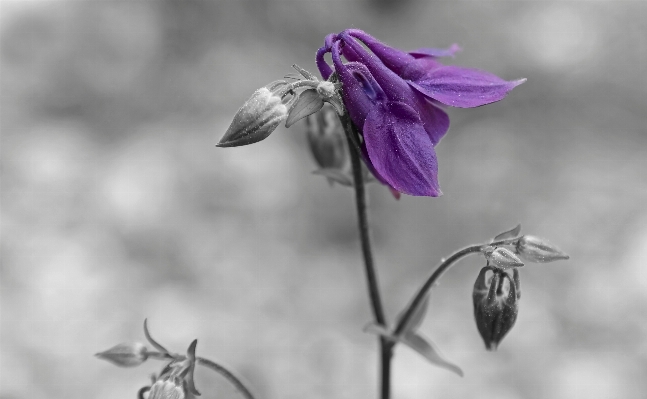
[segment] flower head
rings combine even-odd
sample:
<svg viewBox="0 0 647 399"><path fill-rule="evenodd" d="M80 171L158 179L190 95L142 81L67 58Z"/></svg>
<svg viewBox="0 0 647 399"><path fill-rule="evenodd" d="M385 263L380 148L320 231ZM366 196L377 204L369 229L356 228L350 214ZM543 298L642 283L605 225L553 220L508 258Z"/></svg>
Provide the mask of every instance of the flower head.
<svg viewBox="0 0 647 399"><path fill-rule="evenodd" d="M480 334L488 350L496 350L500 342L515 324L518 313L518 303L520 296L519 277L517 269L513 269L513 279L501 269L488 266L482 268L475 282L473 292L473 300L475 320ZM489 270L493 275L488 279L486 275ZM508 284L504 284L507 278Z"/></svg>
<svg viewBox="0 0 647 399"><path fill-rule="evenodd" d="M438 57L453 55L459 49L455 45L448 49L420 49L407 53L385 45L361 30L350 29L337 34L331 34L326 37L323 47L318 50L316 59L318 68L325 80L335 73L343 86L343 99L352 121L362 131L364 159L378 180L397 191L412 195L427 196L441 196L437 177L438 169L435 147L449 129L449 118L438 104L468 108L483 105L503 99L509 91L524 80L508 82L484 71L443 65L437 61ZM327 64L323 56L330 51L332 57L333 67Z"/></svg>

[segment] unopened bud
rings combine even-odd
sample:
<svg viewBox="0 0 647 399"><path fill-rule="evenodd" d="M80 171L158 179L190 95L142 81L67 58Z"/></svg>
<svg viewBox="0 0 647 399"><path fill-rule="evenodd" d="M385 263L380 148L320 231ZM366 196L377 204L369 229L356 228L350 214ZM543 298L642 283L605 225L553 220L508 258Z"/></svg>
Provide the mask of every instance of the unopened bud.
<svg viewBox="0 0 647 399"><path fill-rule="evenodd" d="M525 264L511 251L506 248L502 247L497 247L493 249L490 246L485 252L485 256L492 266L502 269L508 269L516 267L521 267Z"/></svg>
<svg viewBox="0 0 647 399"><path fill-rule="evenodd" d="M98 358L106 360L120 367L132 367L140 365L147 360L148 356L146 347L141 343L135 343L131 344L123 343L115 346L105 351L95 354Z"/></svg>
<svg viewBox="0 0 647 399"><path fill-rule="evenodd" d="M558 260L564 260L569 259L569 256L558 248L542 238L534 236L525 235L519 239L516 248L517 252L526 261L538 263L546 263Z"/></svg>
<svg viewBox="0 0 647 399"><path fill-rule="evenodd" d="M219 147L232 147L246 145L255 143L265 139L272 133L279 124L287 118L288 114L288 106L282 102L282 97L266 87L263 87L254 92L252 95L237 112L231 124L223 137L217 145Z"/></svg>
<svg viewBox="0 0 647 399"><path fill-rule="evenodd" d="M185 389L182 381L171 378L172 379L157 380L151 387L148 393L148 399L184 399L186 395Z"/></svg>
<svg viewBox="0 0 647 399"><path fill-rule="evenodd" d="M312 115L307 118L307 136L310 149L318 166L323 169L344 169L350 166L350 161L347 140L343 128L339 119L332 107L328 106L324 106L319 113Z"/></svg>
<svg viewBox="0 0 647 399"><path fill-rule="evenodd" d="M500 342L515 324L518 313L518 303L517 286L505 271L487 266L482 268L475 282L473 292L474 315L478 330L488 350L496 350ZM486 275L489 270L494 274L486 282ZM505 282L506 278L508 280L507 293Z"/></svg>

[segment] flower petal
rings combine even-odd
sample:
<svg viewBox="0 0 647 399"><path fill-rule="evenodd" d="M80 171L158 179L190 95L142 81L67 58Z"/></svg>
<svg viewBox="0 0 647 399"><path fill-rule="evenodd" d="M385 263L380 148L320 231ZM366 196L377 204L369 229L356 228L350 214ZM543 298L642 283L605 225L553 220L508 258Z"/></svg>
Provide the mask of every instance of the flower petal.
<svg viewBox="0 0 647 399"><path fill-rule="evenodd" d="M498 101L504 98L508 92L518 85L526 81L526 78L514 81L506 81L488 72L480 70L453 66L446 66L428 71L425 75L413 81L409 81L410 85L424 95L447 105L464 108L471 108Z"/></svg>
<svg viewBox="0 0 647 399"><path fill-rule="evenodd" d="M330 52L333 44L337 37L337 34L331 33L326 36L324 42L324 46L319 49L316 54L316 64L324 80L328 80L328 79L333 72L333 70L326 61L324 57L326 53Z"/></svg>
<svg viewBox="0 0 647 399"><path fill-rule="evenodd" d="M415 60L416 57L410 54L386 45L365 32L357 29L348 29L340 34L339 36L351 36L360 40L390 69L399 75L409 63Z"/></svg>
<svg viewBox="0 0 647 399"><path fill-rule="evenodd" d="M333 72L332 68L328 64L325 60L324 55L331 50L325 46L320 48L319 48L316 54L316 65L324 80L327 80Z"/></svg>
<svg viewBox="0 0 647 399"><path fill-rule="evenodd" d="M343 96L344 102L352 120L360 130L363 128L364 122L368 114L374 106L375 101L384 99L384 94L381 87L375 80L369 71L364 65L354 62L346 64L342 62L339 48L341 43L335 42L332 48L332 57L335 69L343 85Z"/></svg>
<svg viewBox="0 0 647 399"><path fill-rule="evenodd" d="M418 92L414 91L414 97L417 104L415 108L418 112L424 126L424 128L434 146L440 142L449 129L450 123L450 119L446 112L431 103L428 99Z"/></svg>
<svg viewBox="0 0 647 399"><path fill-rule="evenodd" d="M367 117L363 129L365 144L372 165L381 177L391 186L400 192L417 196L429 196L436 197L442 194L437 181L437 163L435 151L432 143L424 128L419 116L415 110L406 104L399 102L377 103Z"/></svg>
<svg viewBox="0 0 647 399"><path fill-rule="evenodd" d="M420 48L409 52L409 54L416 58L433 57L454 57L456 53L462 50L457 44L452 44L449 48L445 49L429 48Z"/></svg>
<svg viewBox="0 0 647 399"><path fill-rule="evenodd" d="M345 45L342 51L349 60L357 61L366 66L384 91L389 99L395 101L405 101L410 97L412 92L408 86L407 82L386 66L381 59L370 53L360 45L356 39L343 32L339 36L343 41Z"/></svg>

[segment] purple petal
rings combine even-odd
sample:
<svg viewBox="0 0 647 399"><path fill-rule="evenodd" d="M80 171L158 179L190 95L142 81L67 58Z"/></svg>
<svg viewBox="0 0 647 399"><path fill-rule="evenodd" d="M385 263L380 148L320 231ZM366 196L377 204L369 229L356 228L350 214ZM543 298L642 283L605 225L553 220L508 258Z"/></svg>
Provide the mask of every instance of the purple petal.
<svg viewBox="0 0 647 399"><path fill-rule="evenodd" d="M414 96L418 105L415 108L419 114L425 130L434 146L440 142L449 129L450 123L449 117L446 112L434 105L425 97L415 91Z"/></svg>
<svg viewBox="0 0 647 399"><path fill-rule="evenodd" d="M379 85L365 66L355 62L344 64L341 59L339 47L341 43L337 42L332 46L332 57L335 69L343 85L343 96L344 102L352 120L359 129L362 129L367 115L374 106L375 100L384 98L384 93ZM371 99L369 95L375 96Z"/></svg>
<svg viewBox="0 0 647 399"><path fill-rule="evenodd" d="M436 197L442 195L437 180L437 162L434 148L416 111L406 104L398 102L378 103L371 111L365 121L363 130L365 143L371 164L382 178L397 191L411 195Z"/></svg>
<svg viewBox="0 0 647 399"><path fill-rule="evenodd" d="M316 54L316 64L324 80L327 80L333 72L332 68L329 66L324 57L326 53L330 52L333 44L336 39L337 41L337 34L331 33L326 36L324 42L324 46L319 49Z"/></svg>
<svg viewBox="0 0 647 399"><path fill-rule="evenodd" d="M326 36L324 40L325 47L329 50L331 49L334 42L335 40L336 42L338 34L331 33Z"/></svg>
<svg viewBox="0 0 647 399"><path fill-rule="evenodd" d="M340 34L339 36L352 36L362 41L380 60L387 67L399 75L403 71L410 62L414 61L416 57L405 52L389 46L379 41L370 35L358 29L348 29Z"/></svg>
<svg viewBox="0 0 647 399"><path fill-rule="evenodd" d="M446 66L428 71L424 76L409 82L411 86L427 97L438 101L444 104L456 107L467 108L475 107L498 101L504 98L510 90L526 80L506 81L488 72L476 69L472 69L453 66Z"/></svg>
<svg viewBox="0 0 647 399"><path fill-rule="evenodd" d="M365 50L356 39L345 33L338 35L344 42L345 46L342 51L347 58L357 61L365 65L385 92L389 99L399 101L404 101L411 96L411 91L406 81L405 81L393 71L386 66L379 58Z"/></svg>
<svg viewBox="0 0 647 399"><path fill-rule="evenodd" d="M419 48L408 53L415 58L436 57L454 57L456 53L462 50L457 44L452 44L449 48L445 49L427 48Z"/></svg>
<svg viewBox="0 0 647 399"><path fill-rule="evenodd" d="M333 72L332 68L329 66L324 57L326 53L331 50L325 46L320 48L319 48L316 54L316 64L324 80L327 80Z"/></svg>

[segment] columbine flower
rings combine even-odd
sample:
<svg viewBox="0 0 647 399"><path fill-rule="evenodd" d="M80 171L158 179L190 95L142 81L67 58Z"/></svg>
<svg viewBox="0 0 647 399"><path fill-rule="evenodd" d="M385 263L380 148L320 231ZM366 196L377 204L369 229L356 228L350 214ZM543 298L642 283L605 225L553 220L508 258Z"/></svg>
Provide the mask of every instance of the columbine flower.
<svg viewBox="0 0 647 399"><path fill-rule="evenodd" d="M335 72L343 85L343 99L353 123L362 131L364 159L379 180L397 191L412 195L427 196L441 196L437 178L438 166L434 147L449 129L449 119L446 113L438 107L438 103L458 107L475 107L501 100L513 88L526 80L505 81L485 71L451 66L444 66L437 61L438 57L453 55L459 48L454 46L447 50L433 49L421 49L408 53L387 46L361 30L351 29L326 37L324 46L317 52L317 65L324 79L328 79ZM334 71L323 58L329 51L332 56Z"/></svg>

